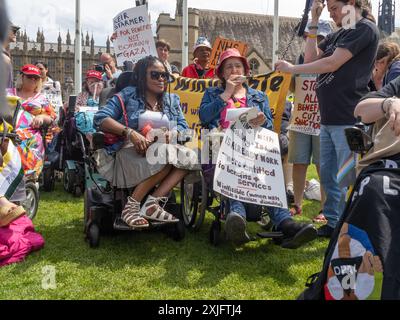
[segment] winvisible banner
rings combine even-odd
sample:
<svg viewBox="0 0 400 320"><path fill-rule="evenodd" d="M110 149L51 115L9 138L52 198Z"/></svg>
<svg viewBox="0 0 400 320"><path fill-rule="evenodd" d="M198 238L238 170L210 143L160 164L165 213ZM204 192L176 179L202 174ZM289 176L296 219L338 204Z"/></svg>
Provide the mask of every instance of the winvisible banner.
<svg viewBox="0 0 400 320"><path fill-rule="evenodd" d="M267 206L272 206L282 208L287 208L287 202L281 158L278 134L269 130L262 128L253 129L248 124L248 120L245 112L230 128L226 130L222 144L218 154L215 170L213 190L225 196L238 201Z"/></svg>
<svg viewBox="0 0 400 320"><path fill-rule="evenodd" d="M171 93L175 93L180 97L182 109L190 128L200 130L199 110L202 98L206 89L206 88L219 85L219 80L207 79L193 79L181 77L177 77L171 85ZM274 118L274 131L278 133L280 132L281 120L286 100L286 96L289 89L291 78L291 74L276 72L266 74L256 75L247 80L249 87L265 92L268 97L271 111Z"/></svg>
<svg viewBox="0 0 400 320"><path fill-rule="evenodd" d="M316 93L316 75L299 75L295 77L296 84L295 91L294 106L291 117L290 125L288 126L288 130L294 131L310 135L318 136L320 133L320 115L319 106Z"/></svg>
<svg viewBox="0 0 400 320"><path fill-rule="evenodd" d="M219 59L221 53L230 48L236 48L241 54L241 55L245 57L247 55L247 51L248 47L246 43L234 40L227 39L220 37L218 37L214 42L210 60L210 67L215 68L218 63Z"/></svg>
<svg viewBox="0 0 400 320"><path fill-rule="evenodd" d="M122 11L113 19L114 31L116 35L116 39L114 42L114 48L118 66L123 66L124 61L130 61L134 64L140 59L150 55L157 56L157 53L148 13L146 5L144 5Z"/></svg>

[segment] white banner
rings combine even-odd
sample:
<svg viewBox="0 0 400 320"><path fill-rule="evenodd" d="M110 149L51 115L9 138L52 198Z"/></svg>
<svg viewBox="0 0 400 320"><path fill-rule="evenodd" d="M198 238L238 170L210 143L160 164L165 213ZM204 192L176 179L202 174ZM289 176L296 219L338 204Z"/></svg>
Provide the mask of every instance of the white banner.
<svg viewBox="0 0 400 320"><path fill-rule="evenodd" d="M276 207L287 208L287 203L278 136L275 132L262 128L253 129L249 127L247 120L247 113L244 113L226 132L217 159L213 186L215 191L234 200L266 206L272 206Z"/></svg>
<svg viewBox="0 0 400 320"><path fill-rule="evenodd" d="M316 75L299 75L295 77L296 84L294 106L291 117L290 125L288 126L288 130L294 131L310 135L318 136L320 133L320 115L319 106L315 89L316 89Z"/></svg>
<svg viewBox="0 0 400 320"><path fill-rule="evenodd" d="M114 42L114 47L118 66L123 66L124 61L130 61L135 64L140 59L150 55L157 56L157 53L147 10L146 5L125 10L120 13L113 19L114 29L114 33L116 33L116 39Z"/></svg>

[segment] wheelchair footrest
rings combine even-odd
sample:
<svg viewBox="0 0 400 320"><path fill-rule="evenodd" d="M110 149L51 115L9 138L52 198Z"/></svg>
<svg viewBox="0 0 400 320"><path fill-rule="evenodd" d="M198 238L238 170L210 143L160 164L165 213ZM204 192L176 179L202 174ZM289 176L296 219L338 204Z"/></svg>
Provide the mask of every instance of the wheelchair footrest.
<svg viewBox="0 0 400 320"><path fill-rule="evenodd" d="M265 238L274 239L282 238L283 237L283 233L281 232L260 232L256 234L261 238Z"/></svg>

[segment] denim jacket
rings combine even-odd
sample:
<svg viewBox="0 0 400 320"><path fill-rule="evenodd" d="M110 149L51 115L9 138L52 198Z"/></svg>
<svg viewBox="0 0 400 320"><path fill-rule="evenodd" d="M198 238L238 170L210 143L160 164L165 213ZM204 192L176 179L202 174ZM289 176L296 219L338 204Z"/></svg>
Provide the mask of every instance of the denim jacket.
<svg viewBox="0 0 400 320"><path fill-rule="evenodd" d="M138 130L139 122L139 115L147 110L144 101L137 96L136 87L127 87L117 94L119 94L124 102L127 114L129 128L136 130ZM163 104L164 108L164 112L170 121L177 123L177 130L180 132L188 128L188 125L182 112L180 104L180 100L178 96L174 94L170 94L166 93L164 97ZM117 121L125 126L125 122L122 109L119 100L116 96L113 96L102 109L97 112L94 118L94 124L96 129L100 128L102 122L109 117Z"/></svg>
<svg viewBox="0 0 400 320"><path fill-rule="evenodd" d="M215 128L219 126L220 119L220 115L226 104L225 103L220 96L225 90L221 87L211 87L206 89L200 106L199 113L201 123L209 129ZM263 92L247 87L247 107L256 107L266 115L266 121L262 127L272 130L273 126L272 114L269 107L269 103L268 98Z"/></svg>

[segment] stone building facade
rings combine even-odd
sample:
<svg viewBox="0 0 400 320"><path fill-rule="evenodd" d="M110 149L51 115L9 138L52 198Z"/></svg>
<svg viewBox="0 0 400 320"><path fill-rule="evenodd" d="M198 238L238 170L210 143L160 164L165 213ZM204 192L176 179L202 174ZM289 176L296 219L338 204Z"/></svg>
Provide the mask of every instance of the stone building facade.
<svg viewBox="0 0 400 320"><path fill-rule="evenodd" d="M200 36L206 36L212 44L218 36L230 39L246 42L249 47L247 57L254 73L262 73L269 72L272 68L273 16L267 15L223 11L207 10L193 8L189 8L189 62L192 57L191 51L196 39ZM160 14L157 21L157 38L166 40L171 43L170 62L176 65L181 69L182 23L182 15L181 0L177 0L177 5L175 18L171 18L170 14L164 13ZM280 17L279 46L279 52L282 54L284 50L289 44L290 40L299 21L299 18L285 17ZM290 61L294 62L299 53L303 50L303 39L295 37L293 42L289 48L285 58Z"/></svg>
<svg viewBox="0 0 400 320"><path fill-rule="evenodd" d="M50 77L54 80L60 81L63 91L73 86L74 72L74 46L69 30L66 36L65 43L62 38L60 33L57 43L53 43L45 42L45 37L43 31L38 30L35 41L30 40L25 32L18 32L17 37L17 42L9 44L12 57L14 69L14 75L16 76L23 65L30 63L34 63L37 61L42 61L48 65ZM91 39L86 32L86 37L82 36L82 65L83 79L86 72L93 64L98 63L101 54L107 52L113 54L113 49L110 45L110 41L107 37L106 46L96 46L92 35Z"/></svg>

